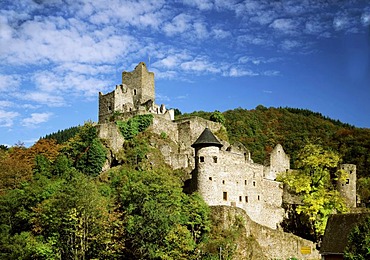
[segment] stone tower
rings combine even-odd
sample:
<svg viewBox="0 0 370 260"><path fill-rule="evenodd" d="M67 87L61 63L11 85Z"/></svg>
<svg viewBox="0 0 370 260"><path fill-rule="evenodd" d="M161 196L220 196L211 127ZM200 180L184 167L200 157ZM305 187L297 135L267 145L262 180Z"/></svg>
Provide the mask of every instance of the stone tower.
<svg viewBox="0 0 370 260"><path fill-rule="evenodd" d="M344 164L340 165L340 170L343 170L348 174L346 180L342 182L338 181L337 186L338 190L345 200L347 207L352 208L356 207L357 203L356 196L356 183L357 179L356 174L356 165L352 164Z"/></svg>
<svg viewBox="0 0 370 260"><path fill-rule="evenodd" d="M105 123L111 120L119 114L124 115L128 118L138 114L152 113L165 116L170 120L174 119L174 110L167 110L163 104L159 106L155 104L155 96L154 73L148 71L144 62L140 62L131 73L124 71L122 74L122 84L116 85L115 90L104 95L103 93L99 92L99 123Z"/></svg>
<svg viewBox="0 0 370 260"><path fill-rule="evenodd" d="M219 161L220 148L223 146L212 133L209 128L205 128L205 129L195 142L191 145L195 150L195 171L193 175L193 179L196 186L195 188L203 198L205 202L209 205L217 205L217 197L214 195L218 193L218 188L216 183L217 175L219 171L218 167ZM211 178L209 173L213 173ZM215 180L212 180L213 177Z"/></svg>
<svg viewBox="0 0 370 260"><path fill-rule="evenodd" d="M137 108L141 105L146 103L149 101L155 102L155 93L154 76L154 72L148 72L147 68L144 62L140 62L135 68L133 72L125 72L127 71L122 72L122 84L126 85L129 91L132 93L134 106Z"/></svg>

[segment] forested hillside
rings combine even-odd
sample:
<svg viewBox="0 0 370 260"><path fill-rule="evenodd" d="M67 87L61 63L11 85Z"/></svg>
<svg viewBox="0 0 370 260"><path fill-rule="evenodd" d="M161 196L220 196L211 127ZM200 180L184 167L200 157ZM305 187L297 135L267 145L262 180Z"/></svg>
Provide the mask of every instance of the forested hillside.
<svg viewBox="0 0 370 260"><path fill-rule="evenodd" d="M145 131L146 127L151 124L150 117L145 116L124 122L118 122L127 139L120 154L121 164L105 172L100 171L110 153L102 140L98 138L95 126L91 123L87 123L83 126L52 134L28 148L19 145L9 148L0 146L0 259L201 259L218 259L218 247L223 246L225 253L231 256L234 250L235 241L240 236L239 227L230 227L230 231L224 234L224 230L212 230L208 207L198 194L189 195L182 192L183 178L182 171L173 171L165 164L160 152L150 145L150 139L166 138ZM59 138L59 142L53 136Z"/></svg>
<svg viewBox="0 0 370 260"><path fill-rule="evenodd" d="M227 130L230 142L240 141L251 151L253 160L258 163L263 163L276 144L282 144L286 152L290 155L293 168L299 152L302 147L309 142L320 145L325 149L332 149L336 151L341 155L342 163L349 163L356 164L358 177L370 177L370 129L357 128L345 123L325 117L319 113L310 111L305 109L285 108L267 108L261 105L252 110L248 110L240 108L223 112L224 124ZM196 112L181 115L177 118L184 117L193 115L216 121L212 116L215 112L196 111Z"/></svg>
<svg viewBox="0 0 370 260"><path fill-rule="evenodd" d="M100 172L111 153L104 144L105 140L99 139L93 123L89 122L82 126L74 127L48 135L29 148L18 145L12 147L0 146L0 259L7 259L205 259L217 259L220 246L229 257L236 251L235 242L241 236L240 227L232 227L227 231L217 229L217 225L212 225L208 207L197 194L190 195L183 193L184 172L171 170L165 163L160 152L151 145L159 141L166 142L166 135L156 135L145 130L152 122L152 116L139 116L126 121L116 122L126 140L119 156L119 163L108 171ZM253 110L237 109L221 112L197 112L181 115L178 110L177 117L198 116L223 123L227 129L229 142L240 141L249 149L255 162L263 163L274 146L279 142L291 157L292 168L298 165L303 155L298 153L305 147L317 152L313 159L324 157L331 150L340 155L340 162L358 164L358 191L366 204L370 197L370 130L357 128L325 117L320 114L306 110L286 108L267 108L259 106Z"/></svg>

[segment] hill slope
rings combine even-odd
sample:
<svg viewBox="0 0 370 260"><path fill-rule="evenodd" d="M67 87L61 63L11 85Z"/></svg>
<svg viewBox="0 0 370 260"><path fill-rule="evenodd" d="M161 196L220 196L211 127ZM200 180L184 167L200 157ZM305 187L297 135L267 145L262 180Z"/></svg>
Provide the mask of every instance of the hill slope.
<svg viewBox="0 0 370 260"><path fill-rule="evenodd" d="M285 108L267 108L260 105L255 108L257 109L249 110L238 108L226 111L222 113L225 118L225 125L231 142L239 141L245 145L251 151L253 160L258 163L263 163L276 144L281 143L286 151L290 156L293 169L298 152L308 141L319 144L325 148L333 149L339 152L342 157L342 163L349 163L356 164L358 177L370 177L370 129L358 128L342 122L325 117L319 113L310 111L305 109ZM195 115L209 120L213 112L196 111L192 113L182 115L179 117Z"/></svg>

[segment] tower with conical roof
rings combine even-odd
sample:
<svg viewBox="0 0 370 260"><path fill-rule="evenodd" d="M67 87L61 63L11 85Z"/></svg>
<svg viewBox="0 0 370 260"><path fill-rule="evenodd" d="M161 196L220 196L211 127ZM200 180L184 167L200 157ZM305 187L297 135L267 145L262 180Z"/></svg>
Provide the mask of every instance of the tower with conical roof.
<svg viewBox="0 0 370 260"><path fill-rule="evenodd" d="M205 128L205 129L195 142L191 145L195 150L195 170L193 174L193 179L196 191L201 195L207 204L212 205L217 205L217 198L216 194L219 194L218 187L216 182L218 178L218 174L220 171L220 148L223 146L213 134L209 128Z"/></svg>

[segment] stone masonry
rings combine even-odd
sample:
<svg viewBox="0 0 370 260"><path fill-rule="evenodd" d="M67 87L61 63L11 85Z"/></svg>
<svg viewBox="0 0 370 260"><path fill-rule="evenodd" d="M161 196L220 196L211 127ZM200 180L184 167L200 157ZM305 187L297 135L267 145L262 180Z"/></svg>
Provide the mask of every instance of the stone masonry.
<svg viewBox="0 0 370 260"><path fill-rule="evenodd" d="M114 147L113 151L118 151L122 145L124 141L121 137L117 138L117 131L111 121L117 116L121 119L126 119L135 115L152 113L154 117L150 130L157 134L165 133L168 138L177 145L168 145L164 144L157 148L161 151L167 163L175 169L185 169L191 178L186 182L185 188L191 191L198 191L209 206L229 206L243 209L250 218L257 223L273 229L277 228L284 217L284 211L282 207L283 185L275 180L278 173L290 170L290 159L281 145L277 144L271 153L269 161L264 165L254 163L248 150L241 143L231 144L223 140L218 139L214 134L224 129L221 124L196 117L186 118L174 121L173 110L166 110L164 105L159 106L155 104L154 74L147 70L145 63L141 62L135 68L133 72L122 72L122 85L117 85L114 91L104 95L99 92L99 133L101 138L108 140L110 136L117 141L108 142ZM356 165L343 165L342 169L348 173L348 181L338 184L338 189L345 197L350 207L356 207ZM202 140L204 133L206 138Z"/></svg>
<svg viewBox="0 0 370 260"><path fill-rule="evenodd" d="M122 84L116 85L115 90L104 95L102 92L99 92L99 123L106 123L114 120L114 116L126 118L139 114L151 113L164 116L170 120L174 119L174 110L167 110L163 104L159 106L155 104L155 96L154 73L148 71L144 62L140 62L132 72L122 72Z"/></svg>

